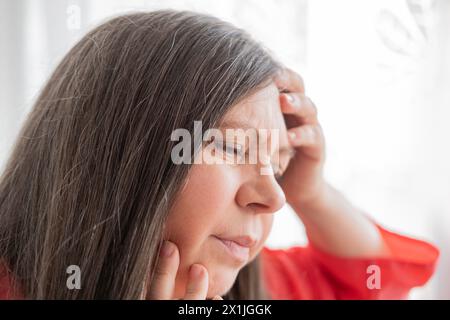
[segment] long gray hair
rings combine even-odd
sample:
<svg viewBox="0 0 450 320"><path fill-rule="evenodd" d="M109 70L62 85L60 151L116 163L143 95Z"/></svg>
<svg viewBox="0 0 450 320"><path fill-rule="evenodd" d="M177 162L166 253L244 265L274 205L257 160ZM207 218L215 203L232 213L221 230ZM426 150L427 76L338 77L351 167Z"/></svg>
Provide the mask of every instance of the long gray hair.
<svg viewBox="0 0 450 320"><path fill-rule="evenodd" d="M189 169L189 165L175 165L171 160L171 151L174 143L169 139L173 130L179 128L193 129L193 120L201 120L204 127L214 127L231 107L266 83L281 66L263 48L242 30L211 16L191 12L166 10L147 13L138 13L117 17L99 26L82 38L62 60L43 89L21 130L0 181L0 256L7 264L17 280L25 297L31 299L137 299L141 297L144 285L151 280L161 244L163 227L172 204ZM242 270L227 298L252 299L263 298L257 259ZM68 265L78 265L82 271L82 289L67 290Z"/></svg>

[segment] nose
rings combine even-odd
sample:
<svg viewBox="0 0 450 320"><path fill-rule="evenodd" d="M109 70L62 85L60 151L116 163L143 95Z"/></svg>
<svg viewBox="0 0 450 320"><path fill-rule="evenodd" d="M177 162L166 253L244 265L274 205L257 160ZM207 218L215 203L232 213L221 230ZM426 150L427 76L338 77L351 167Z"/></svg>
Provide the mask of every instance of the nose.
<svg viewBox="0 0 450 320"><path fill-rule="evenodd" d="M236 195L236 201L239 206L249 209L256 213L273 213L281 209L285 205L286 201L285 194L273 175L258 175L247 181L240 186Z"/></svg>

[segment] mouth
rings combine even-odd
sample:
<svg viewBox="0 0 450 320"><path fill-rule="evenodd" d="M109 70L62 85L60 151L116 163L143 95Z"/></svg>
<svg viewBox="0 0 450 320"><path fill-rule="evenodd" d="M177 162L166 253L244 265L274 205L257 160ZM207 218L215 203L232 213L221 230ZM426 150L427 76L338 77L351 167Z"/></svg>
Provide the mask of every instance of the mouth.
<svg viewBox="0 0 450 320"><path fill-rule="evenodd" d="M250 249L257 243L256 239L250 236L225 237L214 235L212 236L219 241L224 248L227 253L235 260L241 263L243 263L249 260L250 253Z"/></svg>

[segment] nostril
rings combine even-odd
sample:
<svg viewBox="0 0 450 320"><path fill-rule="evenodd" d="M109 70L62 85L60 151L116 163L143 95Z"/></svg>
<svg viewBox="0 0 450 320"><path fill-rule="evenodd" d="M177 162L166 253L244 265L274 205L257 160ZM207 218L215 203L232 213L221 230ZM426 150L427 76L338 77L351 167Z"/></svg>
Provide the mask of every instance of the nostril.
<svg viewBox="0 0 450 320"><path fill-rule="evenodd" d="M246 205L255 212L258 213L270 213L270 207L266 205L259 203L249 203L251 204Z"/></svg>
<svg viewBox="0 0 450 320"><path fill-rule="evenodd" d="M281 199L273 199L273 201L269 201L265 203L258 203L256 202L250 203L246 206L249 208L254 212L257 213L270 213L268 214L274 213L279 210L283 207L284 203Z"/></svg>
<svg viewBox="0 0 450 320"><path fill-rule="evenodd" d="M275 181L271 176L258 176L258 179L253 179L241 185L236 194L235 199L236 203L241 207L250 210L255 213L266 213L270 214L274 213L282 208L286 202L285 194L280 186Z"/></svg>
<svg viewBox="0 0 450 320"><path fill-rule="evenodd" d="M275 212L279 210L286 204L286 200L284 192L282 192L277 196L270 200L270 206L272 211Z"/></svg>

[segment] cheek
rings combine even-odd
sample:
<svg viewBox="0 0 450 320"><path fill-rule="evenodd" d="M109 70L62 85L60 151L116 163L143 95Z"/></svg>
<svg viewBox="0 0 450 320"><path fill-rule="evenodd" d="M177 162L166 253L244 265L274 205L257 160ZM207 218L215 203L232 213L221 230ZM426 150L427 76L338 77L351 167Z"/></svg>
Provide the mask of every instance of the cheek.
<svg viewBox="0 0 450 320"><path fill-rule="evenodd" d="M219 227L226 223L228 214L233 206L235 201L235 197L238 187L237 177L235 177L232 168L219 165L210 165L202 164L200 165L193 165L189 173L185 186L178 196L173 209L169 214L165 230L165 238L173 242L177 245L180 252L180 265L179 272L180 282L184 282L189 268L194 263L200 263L206 266L214 259L214 251L212 247L211 235L215 233Z"/></svg>
<svg viewBox="0 0 450 320"><path fill-rule="evenodd" d="M271 214L267 214L263 216L263 244L267 239L270 233L273 223L274 216Z"/></svg>
<svg viewBox="0 0 450 320"><path fill-rule="evenodd" d="M172 210L169 214L165 229L165 238L175 243L180 251L180 262L175 289L175 296L179 298L183 296L186 284L189 267L195 263L200 263L207 268L209 275L210 295L223 294L232 286L241 266L231 264L225 260L218 247L217 241L211 236L229 227L239 230L239 223L235 223L244 217L249 217L248 213L240 214L235 200L240 184L239 172L233 167L222 165L202 165L193 165L189 173L185 186L178 196ZM259 244L250 251L250 260L254 259L260 251L271 230L273 218L273 214L262 214L253 217L253 223L261 236Z"/></svg>
<svg viewBox="0 0 450 320"><path fill-rule="evenodd" d="M211 233L213 228L227 219L227 213L234 203L238 185L237 181L233 176L233 171L225 166L215 165L193 165L190 171L184 187L181 191L176 200L175 205L169 215L166 230L168 237L181 237L184 241L193 242L189 239L201 238Z"/></svg>
<svg viewBox="0 0 450 320"><path fill-rule="evenodd" d="M270 214L263 214L258 216L261 222L262 236L260 243L257 245L251 253L251 259L249 260L253 260L262 249L270 233L273 223L274 215Z"/></svg>

